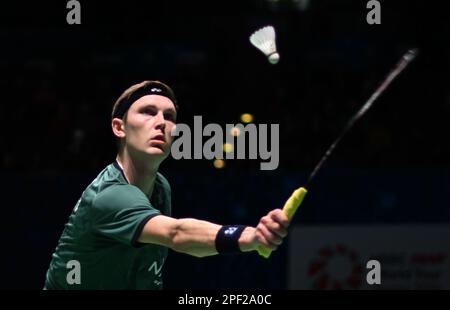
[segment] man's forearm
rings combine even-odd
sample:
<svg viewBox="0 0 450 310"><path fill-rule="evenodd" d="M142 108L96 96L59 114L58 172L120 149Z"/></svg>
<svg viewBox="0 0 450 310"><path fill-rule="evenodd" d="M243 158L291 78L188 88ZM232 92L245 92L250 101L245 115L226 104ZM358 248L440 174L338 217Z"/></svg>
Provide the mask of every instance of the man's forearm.
<svg viewBox="0 0 450 310"><path fill-rule="evenodd" d="M176 251L199 257L209 256L217 254L215 242L217 234L222 226L220 225L205 221L187 218L188 219L179 219L175 235L174 235L172 248ZM255 249L254 238L254 228L248 226L242 233L239 239L239 246L242 252L250 251Z"/></svg>
<svg viewBox="0 0 450 310"><path fill-rule="evenodd" d="M144 227L138 240L140 242L157 244L168 247L176 251L199 257L209 256L217 254L216 243L216 239L218 232L223 226L206 221L189 218L179 219L175 219L167 216L159 215L149 220ZM243 252L247 252L256 249L255 228L251 227L246 227L242 232L238 240L239 249Z"/></svg>
<svg viewBox="0 0 450 310"><path fill-rule="evenodd" d="M178 219L176 224L175 233L172 240L172 249L176 251L199 257L208 256L217 254L215 243L215 237L222 226L205 221L188 218L183 219Z"/></svg>

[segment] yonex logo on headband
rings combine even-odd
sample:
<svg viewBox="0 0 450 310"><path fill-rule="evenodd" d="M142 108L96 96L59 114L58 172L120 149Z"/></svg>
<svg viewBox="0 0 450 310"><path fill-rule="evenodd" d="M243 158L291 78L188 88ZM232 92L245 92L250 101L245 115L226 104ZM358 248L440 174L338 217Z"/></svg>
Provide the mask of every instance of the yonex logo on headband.
<svg viewBox="0 0 450 310"><path fill-rule="evenodd" d="M152 88L151 91L154 92L162 92L162 90L158 88Z"/></svg>

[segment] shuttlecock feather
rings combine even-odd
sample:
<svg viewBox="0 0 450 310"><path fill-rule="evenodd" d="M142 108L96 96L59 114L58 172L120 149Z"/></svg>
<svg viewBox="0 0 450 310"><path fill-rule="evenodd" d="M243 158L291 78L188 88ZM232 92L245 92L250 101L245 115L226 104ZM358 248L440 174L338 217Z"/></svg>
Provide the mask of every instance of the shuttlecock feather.
<svg viewBox="0 0 450 310"><path fill-rule="evenodd" d="M275 42L276 37L274 28L271 26L266 26L254 32L250 37L250 42L267 56L270 63L274 64L278 63L280 57L277 51L276 44L276 40Z"/></svg>

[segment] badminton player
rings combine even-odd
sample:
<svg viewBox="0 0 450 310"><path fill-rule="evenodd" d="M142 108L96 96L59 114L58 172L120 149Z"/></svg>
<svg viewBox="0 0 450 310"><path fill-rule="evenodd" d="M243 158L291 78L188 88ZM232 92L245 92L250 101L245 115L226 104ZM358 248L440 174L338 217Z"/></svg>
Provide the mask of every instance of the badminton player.
<svg viewBox="0 0 450 310"><path fill-rule="evenodd" d="M172 89L159 81L145 81L127 89L114 104L111 124L113 133L120 143L116 160L102 171L85 190L73 210L58 243L46 275L44 289L162 289L162 269L169 249L198 257L220 254L248 252L256 250L259 245L275 251L287 234L288 219L281 209L275 209L260 219L256 227L237 225L221 225L191 218L176 219L171 216L171 191L168 181L158 171L160 165L170 152L172 140L171 132L176 123L178 106Z"/></svg>

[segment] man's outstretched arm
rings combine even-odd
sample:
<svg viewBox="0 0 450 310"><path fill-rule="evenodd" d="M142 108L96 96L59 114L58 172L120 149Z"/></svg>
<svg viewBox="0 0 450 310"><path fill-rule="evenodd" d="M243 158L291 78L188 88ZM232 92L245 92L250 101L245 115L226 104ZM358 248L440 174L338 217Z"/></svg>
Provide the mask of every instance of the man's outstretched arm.
<svg viewBox="0 0 450 310"><path fill-rule="evenodd" d="M216 239L218 232L223 226L209 222L190 218L176 219L162 215L158 215L150 219L145 225L138 239L140 243L152 243L162 245L172 249L176 251L199 257L208 256L218 254L216 247ZM256 228L248 226L244 229L238 241L239 249L243 252L247 252L255 250L260 245L268 248L274 250L282 243L282 239L287 235L287 229L289 222L286 215L279 208L270 212L262 218Z"/></svg>

